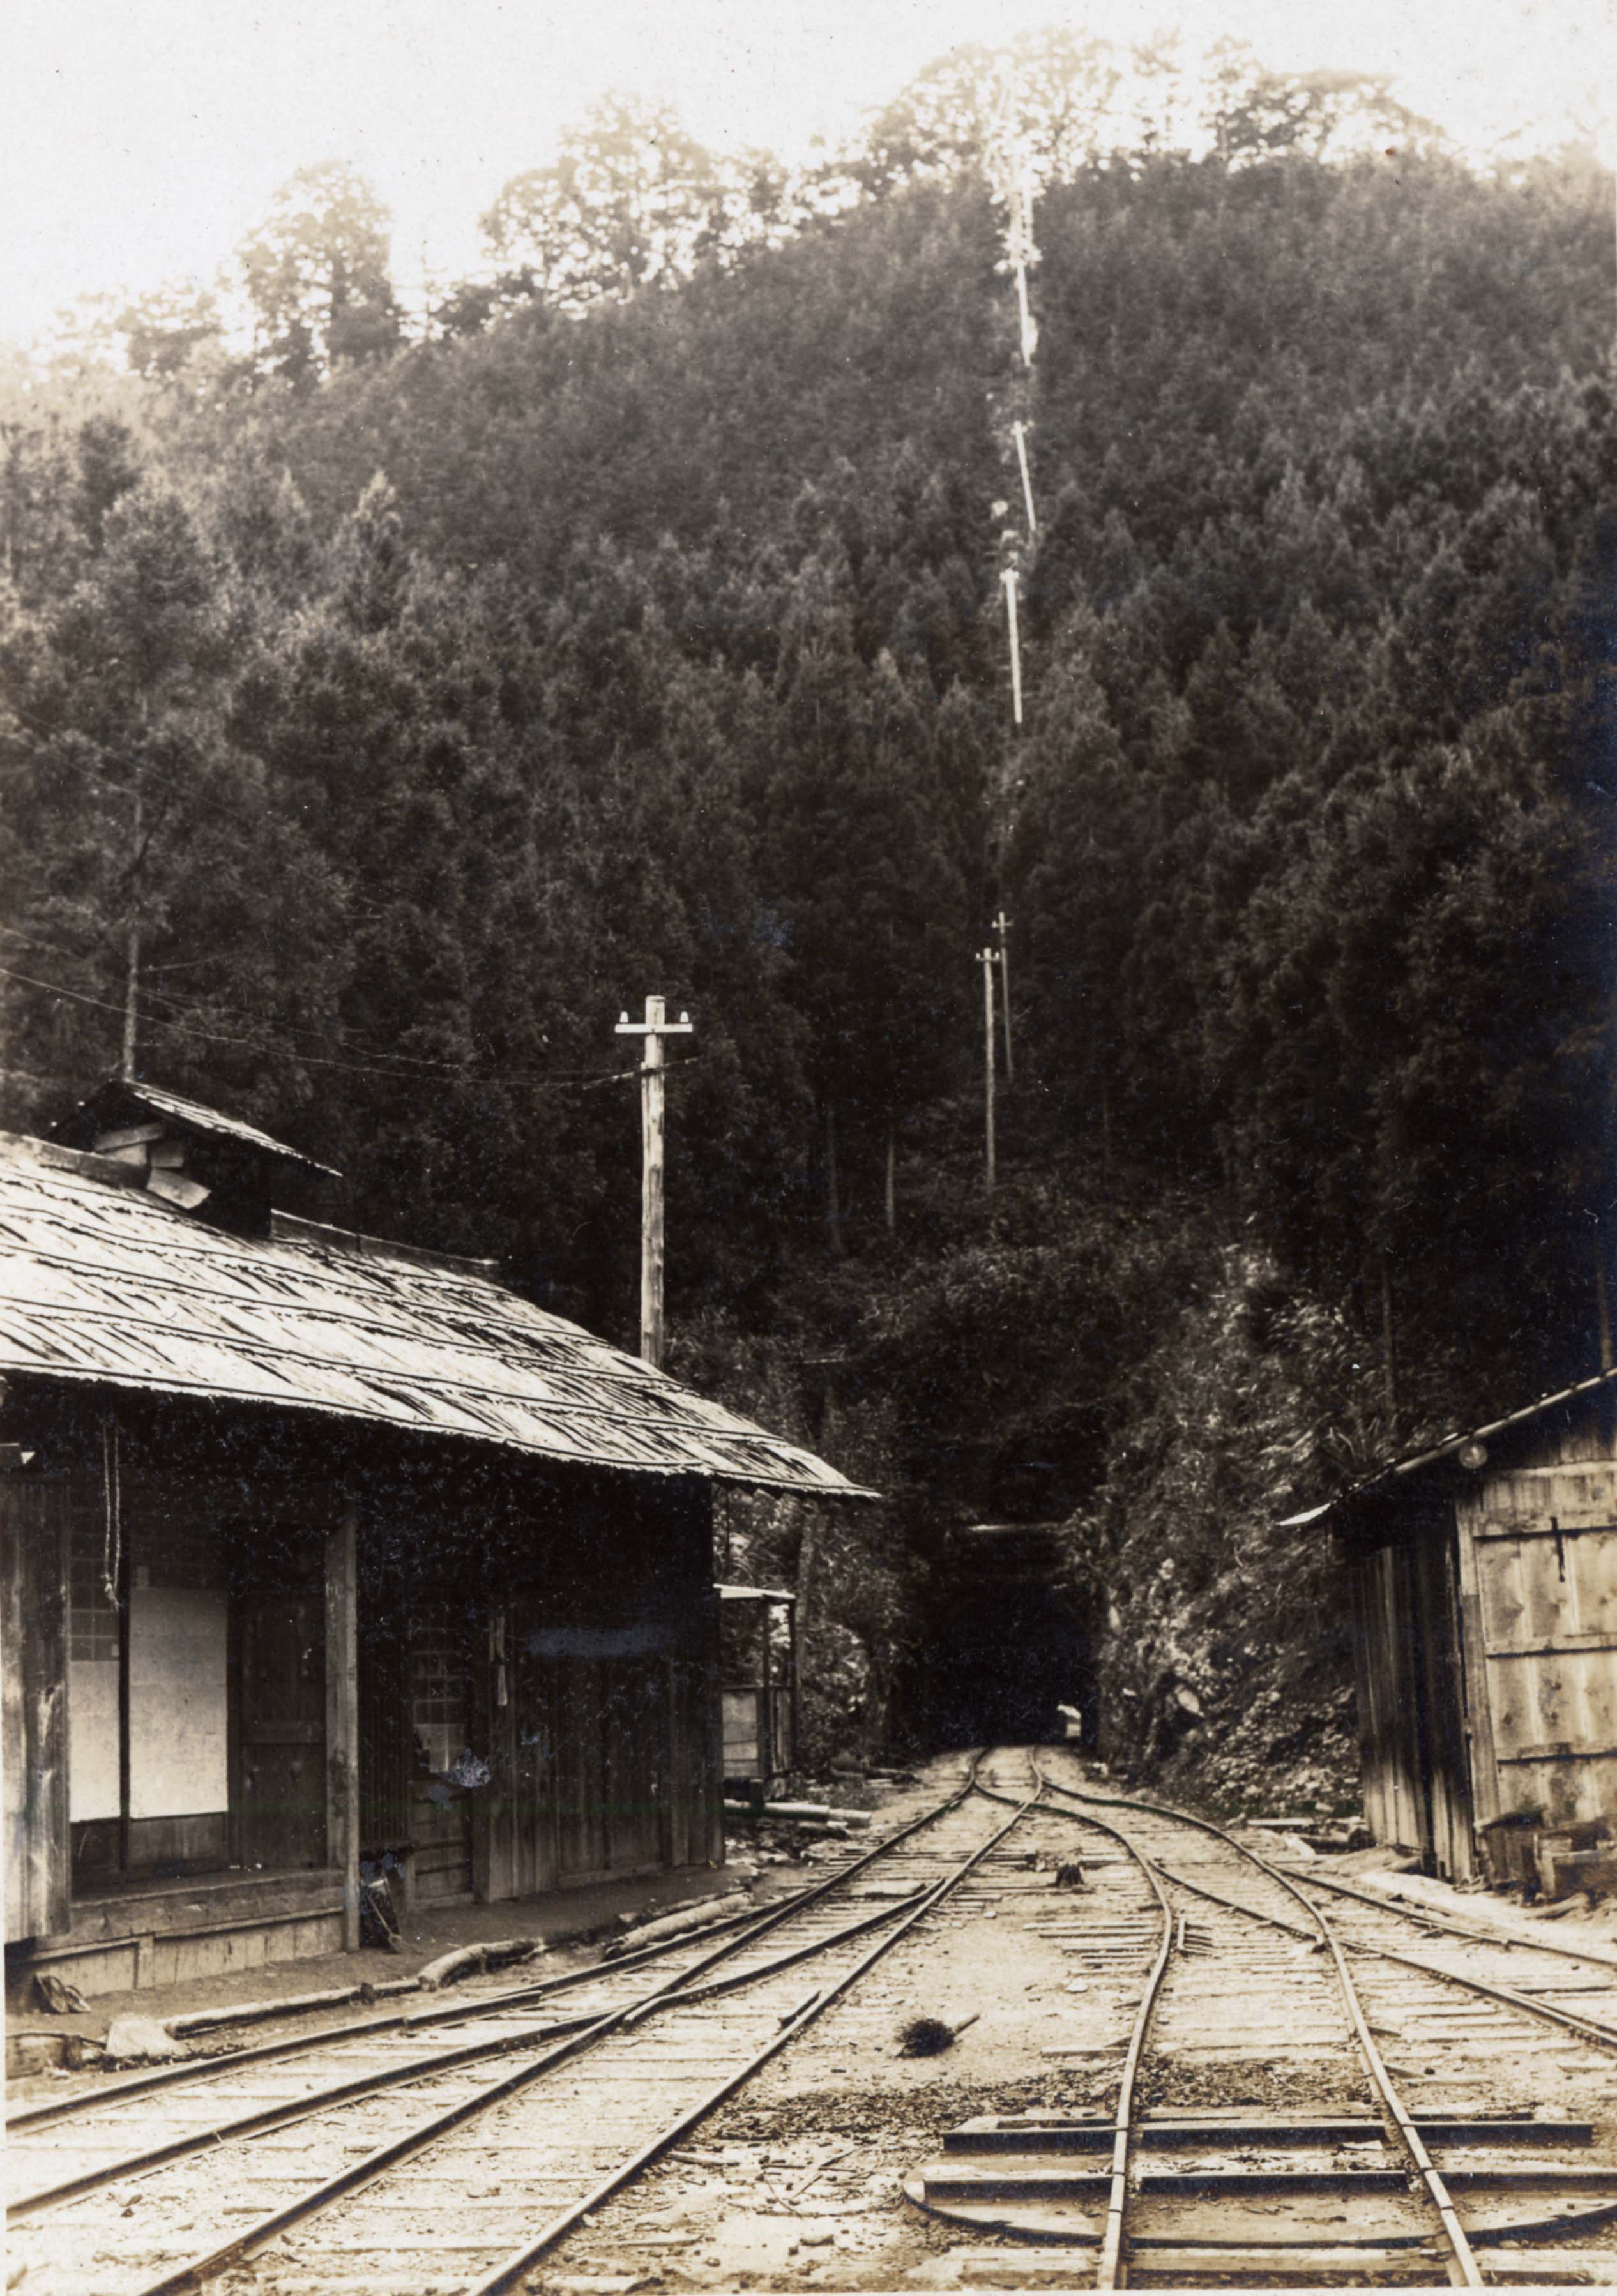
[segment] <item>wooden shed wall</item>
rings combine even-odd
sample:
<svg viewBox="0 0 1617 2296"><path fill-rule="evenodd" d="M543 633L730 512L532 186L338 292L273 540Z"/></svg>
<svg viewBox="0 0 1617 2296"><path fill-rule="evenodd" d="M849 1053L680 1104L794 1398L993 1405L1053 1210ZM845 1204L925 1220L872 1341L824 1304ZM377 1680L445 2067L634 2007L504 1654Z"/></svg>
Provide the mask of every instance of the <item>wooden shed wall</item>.
<svg viewBox="0 0 1617 2296"><path fill-rule="evenodd" d="M1533 1428L1507 1460L1465 1479L1456 1500L1467 1670L1476 1686L1473 1759L1478 1822L1514 1811L1540 1811L1550 1824L1603 1816L1617 1821L1617 1468L1606 1411L1597 1404Z"/></svg>
<svg viewBox="0 0 1617 2296"><path fill-rule="evenodd" d="M711 1490L701 1478L546 1477L522 1464L472 1465L447 1483L429 1461L415 1473L382 1472L367 1482L361 1541L363 1599L361 1706L364 1851L402 1849L409 1896L505 1899L605 1876L722 1859L717 1606L711 1583ZM428 1625L436 1653L456 1653L426 1724L418 1693ZM441 1782L462 1743L491 1775L463 1794Z"/></svg>
<svg viewBox="0 0 1617 2296"><path fill-rule="evenodd" d="M1401 1522L1383 1543L1358 1549L1349 1562L1359 1721L1361 1771L1366 1821L1375 1839L1419 1854L1432 1871L1455 1880L1470 1876L1475 1862L1453 1529L1446 1510Z"/></svg>
<svg viewBox="0 0 1617 2296"><path fill-rule="evenodd" d="M362 1439L148 1398L119 1404L124 1581L160 1540L202 1531L229 1557L214 1609L229 1601L229 1840L205 1844L218 1872L184 1882L201 1926L270 1959L355 1941L357 1850L419 1836L423 1814L437 1826L423 1895L504 1898L587 1875L722 1860L717 1608L711 1585L711 1492L703 1479L561 1475L365 1434ZM103 1862L96 1895L72 1898L70 1711L67 1633L75 1510L94 1515L94 1581L104 1560L102 1400L47 1391L29 1398L30 1439L61 1472L0 1478L0 1598L4 1601L8 1933L35 1959L103 1954L106 1984L152 1981L152 1941L180 1883L151 1870L188 1852L169 1819L86 1820L125 1848ZM489 1784L437 1800L414 1744L422 1715L434 1723L430 1764L454 1763L464 1746L491 1766ZM404 1615L392 1677L375 1663L377 1609L387 1591ZM296 1906L270 1900L296 1874ZM123 1870L133 1850L146 1859L146 1877Z"/></svg>

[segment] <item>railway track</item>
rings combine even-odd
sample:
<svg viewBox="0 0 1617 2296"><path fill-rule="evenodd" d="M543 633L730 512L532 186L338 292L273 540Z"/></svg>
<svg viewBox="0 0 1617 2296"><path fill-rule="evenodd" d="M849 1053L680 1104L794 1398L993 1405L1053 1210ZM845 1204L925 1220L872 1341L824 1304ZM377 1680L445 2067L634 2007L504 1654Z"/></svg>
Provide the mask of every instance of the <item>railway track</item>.
<svg viewBox="0 0 1617 2296"><path fill-rule="evenodd" d="M102 2085L73 2097L24 2107L7 2117L9 2218L12 2223L109 2181L216 2146L222 2134L242 2138L282 2128L350 2100L505 2054L540 2038L557 2040L661 1991L677 1990L845 1886L908 1833L908 1828L876 1850L842 1862L815 1886L770 1909L752 1910L688 1937L563 1976L410 2012L366 2017ZM161 2092L164 2132L152 2137L152 2103ZM641 1973L654 1964L663 1972L646 1993Z"/></svg>
<svg viewBox="0 0 1617 2296"><path fill-rule="evenodd" d="M1568 2251L1567 2239L1600 2243L1617 2211L1617 2161L1596 2152L1594 2126L1568 2116L1526 2118L1569 2045L1581 2048L1580 2075L1603 2076L1617 2031L1569 2040L1516 2003L1466 1997L1442 1971L1407 1968L1316 1913L1286 1876L1251 1857L1229 1837L1178 1813L1090 1795L1078 1780L1062 1819L1088 1886L1063 1901L1042 1882L1016 1894L1006 1849L973 1882L986 1912L1014 1918L1074 1976L1045 1983L1063 2035L1042 2053L1073 2070L1071 2101L968 2118L944 2133L942 2157L916 2167L903 2189L955 2247L950 2261L971 2285L1050 2285L1463 2284L1617 2278L1617 2255ZM653 2230L678 2214L679 2180L665 2176L557 2262L575 2269L659 2245ZM841 2010L832 2054L845 2058L881 2037L882 2005L864 1999ZM1403 2063L1387 1989L1422 1986L1416 2035L1427 2063ZM1052 1833L1047 1799L1022 1815L1017 1842ZM840 2171L848 2190L872 2189L868 2168ZM718 2128L718 2143L759 2120L745 2114Z"/></svg>
<svg viewBox="0 0 1617 2296"><path fill-rule="evenodd" d="M209 2284L283 2296L486 2296L633 2251L656 2250L682 2144L707 2117L778 2080L813 2088L816 2062L890 2064L896 2007L942 1969L968 1970L989 2013L1014 1991L1038 1996L1038 2106L962 2120L902 2185L973 2284L1135 2285L1617 2281L1617 2156L1589 2104L1617 2084L1617 1970L1558 1942L1495 1938L1279 1870L1202 1820L1096 1791L1069 1757L1002 1749L964 1765L943 1797L909 1824L758 1919L597 1969L197 2063L12 2116L12 2251L54 2296L149 2296ZM905 2208L854 2144L829 2177L887 2197L842 2203L900 2229Z"/></svg>
<svg viewBox="0 0 1617 2296"><path fill-rule="evenodd" d="M1183 2280L1348 2279L1363 2283L1617 2278L1617 2255L1566 2252L1566 2237L1604 2240L1617 2215L1617 2160L1590 2124L1542 2101L1571 2080L1588 2092L1610 2079L1617 2030L1596 2013L1609 2006L1610 1970L1571 1980L1564 1948L1556 1970L1481 1971L1519 1949L1456 1934L1417 1954L1395 1913L1305 1887L1203 1820L1095 1792L1059 1757L1047 1775L1077 1825L1104 1825L1137 1857L1162 1892L1158 1973L1137 1997L1134 2036L1112 2117L1052 2115L964 2127L952 2133L945 2160L910 2182L912 2199L962 2224L1096 2247L1095 2285ZM1207 2104L1258 2068L1286 2102ZM1110 2172L1079 2166L1079 2158L1111 2148ZM1190 1907L1199 1924L1195 1952L1186 1951ZM1580 2008L1556 1997L1576 1981Z"/></svg>
<svg viewBox="0 0 1617 2296"><path fill-rule="evenodd" d="M1439 1969L1461 1984L1505 1995L1546 2021L1606 2046L1617 2046L1617 1961L1600 1948L1582 1949L1549 1936L1529 1937L1384 1898L1331 1879L1293 1870L1292 1877L1314 1902L1329 1910L1339 1931L1358 1949L1408 1956L1422 1965Z"/></svg>
<svg viewBox="0 0 1617 2296"><path fill-rule="evenodd" d="M714 1944L709 1938L666 1956L653 1979L622 1964L423 2018L362 2021L350 2030L185 2068L184 2079L124 2083L116 2093L21 2113L9 2123L13 2259L47 2273L57 2296L150 2296L226 2276L232 2287L374 2289L384 2259L389 2291L449 2285L487 2290L511 2285L606 2192L633 2177L858 1979L896 1939L936 1911L1016 1821L972 1794L979 1775L1001 1777L992 1755L970 1764L954 1793L817 1888ZM1024 1759L1019 1766L1023 1802L1038 1792Z"/></svg>

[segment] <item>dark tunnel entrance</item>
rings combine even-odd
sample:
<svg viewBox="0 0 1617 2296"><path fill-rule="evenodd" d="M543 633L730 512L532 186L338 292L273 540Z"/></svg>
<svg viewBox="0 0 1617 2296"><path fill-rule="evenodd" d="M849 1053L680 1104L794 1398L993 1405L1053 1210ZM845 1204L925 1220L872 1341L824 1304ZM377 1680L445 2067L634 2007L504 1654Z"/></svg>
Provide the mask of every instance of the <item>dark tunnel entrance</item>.
<svg viewBox="0 0 1617 2296"><path fill-rule="evenodd" d="M1063 1734L1062 1706L1081 1710L1086 1741L1093 1736L1097 1623L1092 1601L1063 1579L1063 1551L1055 1524L985 1523L956 1528L949 1533L929 1592L924 1652L905 1702L917 1738L932 1746L1039 1742Z"/></svg>

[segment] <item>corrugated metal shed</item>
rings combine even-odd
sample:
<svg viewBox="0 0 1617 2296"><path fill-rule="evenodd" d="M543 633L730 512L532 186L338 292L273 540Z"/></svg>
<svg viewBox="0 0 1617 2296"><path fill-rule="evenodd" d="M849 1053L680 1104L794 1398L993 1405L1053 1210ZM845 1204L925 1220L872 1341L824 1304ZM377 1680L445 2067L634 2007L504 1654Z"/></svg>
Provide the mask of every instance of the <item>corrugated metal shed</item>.
<svg viewBox="0 0 1617 2296"><path fill-rule="evenodd" d="M267 1239L242 1238L201 1223L152 1198L122 1166L54 1144L0 1134L0 1370L131 1390L259 1403L500 1445L554 1460L835 1496L868 1496L830 1466L500 1285L475 1267L278 1216Z"/></svg>

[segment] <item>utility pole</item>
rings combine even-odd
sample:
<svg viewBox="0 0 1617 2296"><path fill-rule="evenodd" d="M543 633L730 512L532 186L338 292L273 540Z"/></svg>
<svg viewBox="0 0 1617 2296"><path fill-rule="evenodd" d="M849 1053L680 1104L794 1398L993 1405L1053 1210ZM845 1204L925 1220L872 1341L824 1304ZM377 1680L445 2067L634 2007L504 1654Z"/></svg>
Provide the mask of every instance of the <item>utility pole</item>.
<svg viewBox="0 0 1617 2296"><path fill-rule="evenodd" d="M119 1069L119 1078L126 1083L135 1082L136 1075L137 1031L137 999L140 946L140 927L133 922L127 930L126 988Z"/></svg>
<svg viewBox="0 0 1617 2296"><path fill-rule="evenodd" d="M694 1033L686 1013L682 1013L677 1022L668 1022L662 996L647 996L643 1023L631 1023L624 1012L614 1033L644 1038L644 1058L640 1070L643 1145L643 1176L640 1354L643 1360L660 1369L663 1357L665 1069L663 1040L668 1035Z"/></svg>
<svg viewBox="0 0 1617 2296"><path fill-rule="evenodd" d="M144 692L138 697L140 742L131 758L132 805L128 865L124 881L128 891L130 912L127 931L125 997L119 1063L119 1078L127 1084L136 1079L139 976L143 939L141 917L147 842L144 817L144 783L150 730L150 694Z"/></svg>
<svg viewBox="0 0 1617 2296"><path fill-rule="evenodd" d="M980 951L978 959L983 969L985 1050L985 1191L991 1200L996 1181L994 970L997 954L989 947Z"/></svg>
<svg viewBox="0 0 1617 2296"><path fill-rule="evenodd" d="M141 937L138 906L127 927L125 1002L119 1068L120 1079L127 1084L135 1080L136 1071L139 968ZM144 815L143 794L137 783L135 791L132 844L133 860L131 874L132 898L138 904Z"/></svg>
<svg viewBox="0 0 1617 2296"><path fill-rule="evenodd" d="M1014 1079L1008 964L1008 932L1011 921L1001 907L992 922L999 940L997 957L1000 970L1002 1008L1002 1021L1005 1073L1008 1085Z"/></svg>
<svg viewBox="0 0 1617 2296"><path fill-rule="evenodd" d="M1007 158L1004 188L1007 209L1006 250L1015 274L1018 304L1020 343L1024 368L1031 369L1039 331L1030 311L1027 279L1028 266L1038 258L1032 234L1032 187L1026 157L1024 152Z"/></svg>
<svg viewBox="0 0 1617 2296"><path fill-rule="evenodd" d="M1399 1414L1399 1387L1396 1333L1389 1259L1383 1247L1377 1254L1382 1326L1383 1375L1383 1400L1390 1427L1396 1432Z"/></svg>

